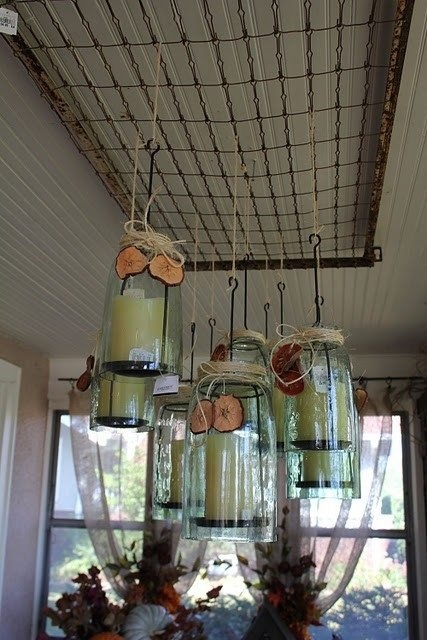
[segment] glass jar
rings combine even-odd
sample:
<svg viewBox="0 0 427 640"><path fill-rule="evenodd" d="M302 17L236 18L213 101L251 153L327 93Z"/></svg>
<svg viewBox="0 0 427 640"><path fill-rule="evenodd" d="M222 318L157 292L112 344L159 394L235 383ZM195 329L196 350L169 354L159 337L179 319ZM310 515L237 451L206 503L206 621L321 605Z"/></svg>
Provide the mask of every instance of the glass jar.
<svg viewBox="0 0 427 640"><path fill-rule="evenodd" d="M301 374L305 374L303 392L287 396L285 406L285 444L287 475L287 498L317 498L321 497L352 498L357 491L357 482L358 472L355 468L358 432L351 377L350 361L347 352L343 346L326 342L314 342L311 347L305 346L300 353L298 366Z"/></svg>
<svg viewBox="0 0 427 640"><path fill-rule="evenodd" d="M180 385L178 394L160 396L155 400L158 406L154 437L153 470L153 496L152 515L155 520L171 520L180 521L182 513L183 463L186 426L191 391L191 387L186 385Z"/></svg>
<svg viewBox="0 0 427 640"><path fill-rule="evenodd" d="M233 333L233 361L246 362L259 365L268 368L269 362L269 353L266 339L261 333L245 329L239 329Z"/></svg>
<svg viewBox="0 0 427 640"><path fill-rule="evenodd" d="M202 378L195 388L190 401L185 450L183 524L182 537L201 540L218 539L247 542L275 540L276 516L276 446L274 424L272 416L270 387L267 383L266 370L262 367L251 365L249 374L247 365L233 362L209 363L212 368L218 365L218 371Z"/></svg>
<svg viewBox="0 0 427 640"><path fill-rule="evenodd" d="M158 280L152 277L147 269L142 273L120 279L113 264L109 278L103 315L102 336L99 353L100 373L111 372L116 375L129 376L147 376L168 373L180 374L182 367L182 307L180 286L166 286Z"/></svg>

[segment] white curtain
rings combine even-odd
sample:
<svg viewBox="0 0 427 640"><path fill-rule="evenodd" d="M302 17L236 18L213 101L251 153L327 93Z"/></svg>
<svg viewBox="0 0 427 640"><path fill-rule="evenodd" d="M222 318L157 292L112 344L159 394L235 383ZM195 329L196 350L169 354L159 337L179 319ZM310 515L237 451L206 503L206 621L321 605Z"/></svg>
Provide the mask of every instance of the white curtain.
<svg viewBox="0 0 427 640"><path fill-rule="evenodd" d="M291 548L290 561L295 563L300 556L312 553L316 567L311 578L319 582L327 582L327 588L320 594L319 603L323 612L327 611L343 593L351 578L366 542L381 492L386 467L391 445L393 399L395 393L388 387L386 391L382 391L375 399L370 399L364 409L360 420L361 436L361 466L362 498L355 500L333 500L329 499L307 500L284 500L284 489L286 481L283 460L279 461L278 473L279 505L279 522L283 506L287 506L289 510L286 520L287 537ZM237 552L249 559L249 565L261 567L264 561L257 553L253 545L237 545ZM281 544L273 544L273 555L270 562L280 563ZM243 566L242 569L246 578L252 579L255 577Z"/></svg>
<svg viewBox="0 0 427 640"><path fill-rule="evenodd" d="M81 499L85 523L100 566L104 568L107 563L117 564L133 540L137 542L136 553L142 555L144 531L149 530L157 536L164 527L170 529L172 544L172 557L180 555L185 566L191 569L197 558L203 559L206 544L180 540L180 524L170 522L152 522L150 513L152 474L152 433L108 432L92 432L89 428L90 391L82 393L72 389L70 396L71 435L75 472ZM122 597L126 594L127 586L120 576L114 576L107 571L106 575L115 591ZM197 574L191 571L179 581L177 588L182 594L188 590Z"/></svg>

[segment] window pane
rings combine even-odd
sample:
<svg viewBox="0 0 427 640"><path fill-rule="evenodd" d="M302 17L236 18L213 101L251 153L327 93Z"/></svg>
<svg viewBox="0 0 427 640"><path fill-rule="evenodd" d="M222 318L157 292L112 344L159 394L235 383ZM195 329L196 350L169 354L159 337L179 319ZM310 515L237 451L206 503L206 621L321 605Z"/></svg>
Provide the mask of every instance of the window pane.
<svg viewBox="0 0 427 640"><path fill-rule="evenodd" d="M80 572L86 572L90 566L97 563L93 547L86 529L80 529L52 528L51 533L50 558L48 592L48 606L54 606L56 601L60 598L62 593L74 591L76 586L71 580ZM47 618L46 625L47 634L63 637L58 627L53 627Z"/></svg>
<svg viewBox="0 0 427 640"><path fill-rule="evenodd" d="M345 640L376 640L381 637L390 640L404 640L408 639L406 553L404 539L388 539L372 538L367 542L353 576L344 594L321 619L331 632L339 633ZM326 634L325 629L310 627L314 639L330 637L332 633Z"/></svg>
<svg viewBox="0 0 427 640"><path fill-rule="evenodd" d="M61 415L57 459L55 496L54 505L54 512L53 516L56 518L79 519L83 518L81 503L78 491L73 461L72 452L70 428L70 415Z"/></svg>
<svg viewBox="0 0 427 640"><path fill-rule="evenodd" d="M377 529L404 529L405 525L403 489L402 454L401 421L400 416L393 416L392 421L392 436L391 447L386 469L381 495L373 520L372 528Z"/></svg>

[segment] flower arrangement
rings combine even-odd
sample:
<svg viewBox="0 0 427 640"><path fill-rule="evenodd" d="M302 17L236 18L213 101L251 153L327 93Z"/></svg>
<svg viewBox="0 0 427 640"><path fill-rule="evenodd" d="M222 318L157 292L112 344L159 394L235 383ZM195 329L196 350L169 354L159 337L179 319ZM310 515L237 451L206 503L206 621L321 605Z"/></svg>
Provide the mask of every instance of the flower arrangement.
<svg viewBox="0 0 427 640"><path fill-rule="evenodd" d="M326 583L320 582L313 582L310 578L310 571L316 566L313 561L312 554L301 556L297 562L292 564L290 560L291 549L288 544L288 540L286 532L286 518L289 512L286 506L283 510L283 519L280 526L281 532L280 541L276 544L281 544L281 552L279 561L273 562L272 557L274 548L272 544L266 544L256 543L256 548L264 561L261 569L250 567L258 576L257 582L246 581L247 586L261 591L268 602L275 607L279 615L293 633L297 640L312 640L308 629L309 625L320 626L321 610L316 601L320 592L326 587ZM243 565L248 566L248 561L244 556L239 556L239 560Z"/></svg>
<svg viewBox="0 0 427 640"><path fill-rule="evenodd" d="M125 596L121 604L115 604L109 600L102 585L99 568L92 566L86 574L80 574L72 581L79 586L74 593L64 593L56 603L56 608L47 608L43 611L52 622L63 630L68 640L149 640L160 632L163 640L204 640L203 623L198 615L202 611L209 610L209 603L219 595L221 587L210 590L204 599L199 599L194 607L188 608L182 604L180 595L174 586L180 577L188 572L179 559L176 565L172 563L170 530L164 529L158 540L146 533L142 559L138 560L135 551L135 541L117 563L110 563L105 567L125 585ZM46 634L39 634L38 640L50 640ZM191 570L198 570L196 564Z"/></svg>

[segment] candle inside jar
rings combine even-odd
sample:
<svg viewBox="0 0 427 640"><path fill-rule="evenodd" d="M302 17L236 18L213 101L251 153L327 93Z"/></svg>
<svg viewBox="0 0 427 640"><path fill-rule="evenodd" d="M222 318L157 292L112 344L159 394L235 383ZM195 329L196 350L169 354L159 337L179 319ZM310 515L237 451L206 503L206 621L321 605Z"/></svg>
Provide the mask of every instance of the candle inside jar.
<svg viewBox="0 0 427 640"><path fill-rule="evenodd" d="M144 291L140 289L130 289L125 291L123 295L116 296L113 300L112 309L110 355L110 361L142 360L147 361L159 361L162 347L164 308L164 298L144 298Z"/></svg>
<svg viewBox="0 0 427 640"><path fill-rule="evenodd" d="M205 515L206 519L220 522L227 521L251 520L255 516L254 509L256 502L254 494L255 483L251 473L255 466L250 464L252 454L251 435L241 429L232 432L222 433L212 431L207 435L206 452L206 478Z"/></svg>

